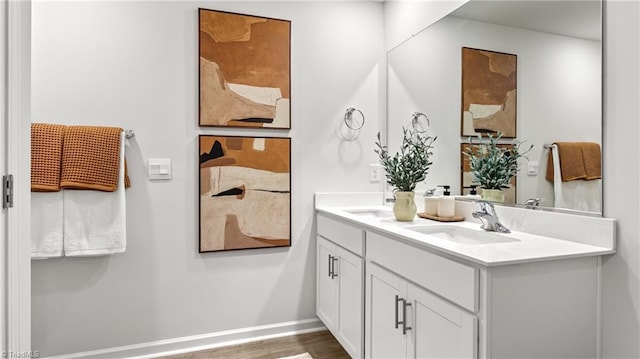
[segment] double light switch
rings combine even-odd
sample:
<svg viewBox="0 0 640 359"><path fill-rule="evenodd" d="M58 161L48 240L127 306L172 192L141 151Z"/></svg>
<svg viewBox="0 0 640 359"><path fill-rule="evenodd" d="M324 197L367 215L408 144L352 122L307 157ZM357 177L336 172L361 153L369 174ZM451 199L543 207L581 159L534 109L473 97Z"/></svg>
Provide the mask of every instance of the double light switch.
<svg viewBox="0 0 640 359"><path fill-rule="evenodd" d="M171 159L148 159L148 178L151 180L168 180L172 178Z"/></svg>

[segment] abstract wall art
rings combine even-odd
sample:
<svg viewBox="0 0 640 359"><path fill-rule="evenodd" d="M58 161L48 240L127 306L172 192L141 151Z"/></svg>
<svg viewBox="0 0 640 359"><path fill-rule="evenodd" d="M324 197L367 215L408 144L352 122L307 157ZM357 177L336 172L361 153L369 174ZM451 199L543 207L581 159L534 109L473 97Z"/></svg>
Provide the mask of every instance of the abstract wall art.
<svg viewBox="0 0 640 359"><path fill-rule="evenodd" d="M482 133L492 133L503 132L503 138L516 138L516 105L517 95L516 91L517 77L517 56L512 54L462 47L462 95L461 136L472 136Z"/></svg>
<svg viewBox="0 0 640 359"><path fill-rule="evenodd" d="M277 137L252 137L199 135L199 213L200 229L199 252L206 252L256 248L291 246L291 198L290 139Z"/></svg>
<svg viewBox="0 0 640 359"><path fill-rule="evenodd" d="M203 9L199 9L199 126L242 127L290 129L290 21Z"/></svg>

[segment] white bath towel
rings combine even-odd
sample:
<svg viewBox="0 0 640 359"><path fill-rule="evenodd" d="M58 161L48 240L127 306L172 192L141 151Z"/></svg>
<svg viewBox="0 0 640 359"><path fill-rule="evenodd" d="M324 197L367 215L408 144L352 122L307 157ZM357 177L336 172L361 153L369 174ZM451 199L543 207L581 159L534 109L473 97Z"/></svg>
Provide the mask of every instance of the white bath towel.
<svg viewBox="0 0 640 359"><path fill-rule="evenodd" d="M600 179L586 181L582 180L563 182L561 176L560 162L557 145L551 145L553 159L554 173L554 207L559 208L565 208L583 211L594 212L601 212L602 207L601 203L602 195L602 180Z"/></svg>
<svg viewBox="0 0 640 359"><path fill-rule="evenodd" d="M41 259L55 257L59 257L63 255L63 191L56 192L31 192L31 257L35 259Z"/></svg>
<svg viewBox="0 0 640 359"><path fill-rule="evenodd" d="M66 256L81 256L104 255L124 252L126 248L126 207L124 177L124 157L125 135L123 131L121 140L120 157L120 166L118 186L116 192L106 192L90 190L64 190L64 250Z"/></svg>

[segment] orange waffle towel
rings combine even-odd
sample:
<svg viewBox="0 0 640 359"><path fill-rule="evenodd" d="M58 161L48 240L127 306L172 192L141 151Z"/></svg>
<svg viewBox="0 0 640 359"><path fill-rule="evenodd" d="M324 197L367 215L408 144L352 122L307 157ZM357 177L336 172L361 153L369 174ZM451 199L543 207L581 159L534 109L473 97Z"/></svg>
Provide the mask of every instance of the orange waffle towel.
<svg viewBox="0 0 640 359"><path fill-rule="evenodd" d="M62 158L61 188L86 189L114 192L117 188L120 162L120 145L122 129L114 127L82 126L67 126L64 137L64 148Z"/></svg>
<svg viewBox="0 0 640 359"><path fill-rule="evenodd" d="M599 144L590 142L557 142L553 144L558 145L558 153L560 161L560 167L563 182L578 180L592 180L601 178L601 152ZM554 177L552 152L550 150L548 154L546 180L553 181Z"/></svg>
<svg viewBox="0 0 640 359"><path fill-rule="evenodd" d="M602 178L601 153L601 148L599 144L591 142L581 142L580 144L582 150L586 175L585 180L591 180L600 179Z"/></svg>
<svg viewBox="0 0 640 359"><path fill-rule="evenodd" d="M55 192L60 191L60 186L61 164L63 148L63 141L65 129L64 125L37 123L31 124L31 192Z"/></svg>

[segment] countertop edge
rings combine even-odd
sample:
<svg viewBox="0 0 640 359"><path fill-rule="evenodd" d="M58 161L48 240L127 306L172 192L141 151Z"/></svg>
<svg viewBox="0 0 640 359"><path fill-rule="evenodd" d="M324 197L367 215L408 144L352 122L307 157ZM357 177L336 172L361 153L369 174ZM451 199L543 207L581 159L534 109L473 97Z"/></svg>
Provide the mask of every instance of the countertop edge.
<svg viewBox="0 0 640 359"><path fill-rule="evenodd" d="M328 216L337 220L345 221L362 227L366 230L370 230L392 237L405 243L425 249L440 255L443 255L484 267L492 267L548 261L578 258L610 255L616 253L616 249L603 247L587 244L574 242L562 239L547 237L556 240L574 243L575 246L585 247L580 251L573 254L564 253L556 255L549 255L533 258L519 258L491 261L487 261L453 250L448 249L437 245L416 240L397 232L397 229L403 227L404 222L398 222L399 226L396 230L380 224L375 224L357 217L357 215L351 215L343 211L344 207L335 207L315 207L316 212ZM432 224L434 221L419 218L415 220L420 222L425 221ZM407 226L415 225L415 221L407 222ZM447 225L443 221L435 225ZM592 247L594 250L587 250L586 247Z"/></svg>

